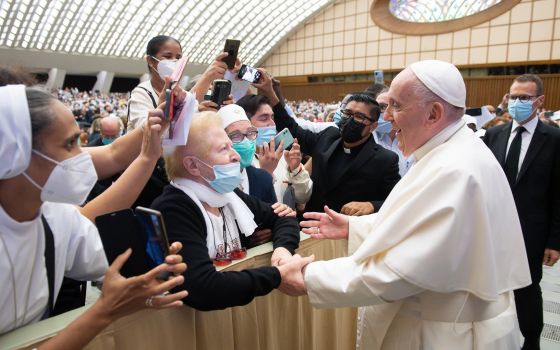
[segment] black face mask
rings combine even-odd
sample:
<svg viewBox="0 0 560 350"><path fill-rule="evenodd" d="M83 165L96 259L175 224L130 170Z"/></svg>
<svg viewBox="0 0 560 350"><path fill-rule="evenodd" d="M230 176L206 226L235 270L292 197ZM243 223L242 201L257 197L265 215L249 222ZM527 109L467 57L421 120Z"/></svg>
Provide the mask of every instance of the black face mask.
<svg viewBox="0 0 560 350"><path fill-rule="evenodd" d="M348 143L353 143L358 141L363 138L362 133L366 125L362 123L357 122L352 118L343 118L341 122L341 127L340 125L341 133L342 140Z"/></svg>

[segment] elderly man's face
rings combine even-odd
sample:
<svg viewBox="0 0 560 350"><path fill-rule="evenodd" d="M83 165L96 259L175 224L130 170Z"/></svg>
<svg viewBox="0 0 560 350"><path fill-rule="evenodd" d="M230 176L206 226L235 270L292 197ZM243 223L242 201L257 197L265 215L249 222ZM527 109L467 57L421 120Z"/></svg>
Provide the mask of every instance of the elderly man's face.
<svg viewBox="0 0 560 350"><path fill-rule="evenodd" d="M410 70L407 69L397 75L391 84L388 94L389 100L389 104L384 116L385 120L390 121L393 129L397 130L397 135L399 142L399 147L405 156L409 156L429 139L429 131L424 127L424 123L429 112L429 106L423 106L416 95L413 88L413 83L416 78Z"/></svg>
<svg viewBox="0 0 560 350"><path fill-rule="evenodd" d="M208 140L212 140L207 143L207 151L205 156L200 156L199 159L206 164L199 162L198 168L202 176L207 179L211 180L215 179L214 173L211 167L215 165L222 165L240 161L239 154L232 148L232 142L229 138L224 129L222 129L216 126L210 126L207 131Z"/></svg>
<svg viewBox="0 0 560 350"><path fill-rule="evenodd" d="M389 97L388 92L384 92L384 93L379 94L376 99L380 107L380 112L383 113L385 112L389 103Z"/></svg>

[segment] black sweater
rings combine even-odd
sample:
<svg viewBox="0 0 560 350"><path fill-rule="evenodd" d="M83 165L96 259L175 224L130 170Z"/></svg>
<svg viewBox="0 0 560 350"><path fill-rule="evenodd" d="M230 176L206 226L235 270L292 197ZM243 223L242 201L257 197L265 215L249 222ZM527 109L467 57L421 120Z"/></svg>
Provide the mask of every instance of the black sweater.
<svg viewBox="0 0 560 350"><path fill-rule="evenodd" d="M153 203L152 208L158 210L162 213L166 225L169 242L179 241L184 246L180 253L187 265L187 269L184 275L185 281L182 286L177 287L175 291L186 290L190 293L184 300L185 304L199 310L213 310L248 304L257 296L266 295L279 285L281 281L279 270L275 267L262 267L240 271L216 271L207 249L207 230L203 215L199 208L190 197L180 190L169 185ZM273 233L273 248L283 247L293 253L299 244L299 227L296 218L279 218L273 211L270 206L238 190L234 192L241 198L253 213L256 224L261 228L271 228Z"/></svg>

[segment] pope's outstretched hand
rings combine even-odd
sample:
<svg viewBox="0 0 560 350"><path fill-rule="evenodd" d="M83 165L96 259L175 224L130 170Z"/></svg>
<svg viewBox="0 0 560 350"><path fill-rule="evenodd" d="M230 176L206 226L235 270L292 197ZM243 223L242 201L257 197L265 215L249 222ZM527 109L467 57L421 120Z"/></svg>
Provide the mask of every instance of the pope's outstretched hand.
<svg viewBox="0 0 560 350"><path fill-rule="evenodd" d="M303 232L310 235L312 238L325 239L343 239L348 238L349 224L348 216L336 212L325 206L324 209L325 213L312 212L304 213L303 216L306 220L299 222Z"/></svg>

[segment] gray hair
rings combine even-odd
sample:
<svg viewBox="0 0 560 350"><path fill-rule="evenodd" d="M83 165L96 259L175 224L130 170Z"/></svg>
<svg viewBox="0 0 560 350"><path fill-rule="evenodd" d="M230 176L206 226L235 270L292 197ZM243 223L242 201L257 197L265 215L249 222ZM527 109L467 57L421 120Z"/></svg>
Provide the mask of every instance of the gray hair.
<svg viewBox="0 0 560 350"><path fill-rule="evenodd" d="M424 105L433 102L438 102L442 104L444 108L444 115L452 120L456 120L461 118L464 114L464 108L452 105L434 93L428 88L415 76L412 83L412 88L419 100L417 104Z"/></svg>
<svg viewBox="0 0 560 350"><path fill-rule="evenodd" d="M53 108L53 103L56 99L51 95L44 91L37 88L26 88L26 94L31 122L32 136L32 148L38 148L41 133L51 125L55 118L55 114Z"/></svg>

